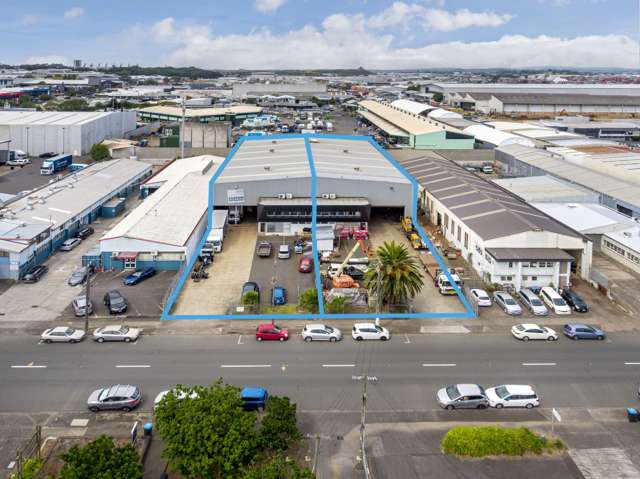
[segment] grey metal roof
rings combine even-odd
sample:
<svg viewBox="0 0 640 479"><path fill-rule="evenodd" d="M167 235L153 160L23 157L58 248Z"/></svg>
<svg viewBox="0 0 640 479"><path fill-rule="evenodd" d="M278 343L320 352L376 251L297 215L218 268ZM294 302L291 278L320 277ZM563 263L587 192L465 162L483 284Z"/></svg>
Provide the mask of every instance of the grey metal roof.
<svg viewBox="0 0 640 479"><path fill-rule="evenodd" d="M485 240L531 231L548 231L572 237L581 237L578 233L562 225L495 184L484 179L445 159L434 152L417 152L413 150L395 150L391 153L398 161L422 186L478 235Z"/></svg>
<svg viewBox="0 0 640 479"><path fill-rule="evenodd" d="M520 261L525 260L531 260L535 261L539 260L558 261L570 261L574 259L573 256L558 248L487 248L486 252L499 261L503 261L516 260Z"/></svg>
<svg viewBox="0 0 640 479"><path fill-rule="evenodd" d="M503 103L510 104L532 104L555 105L631 105L636 106L640 104L640 100L637 96L607 95L564 94L514 94L496 93L492 95Z"/></svg>

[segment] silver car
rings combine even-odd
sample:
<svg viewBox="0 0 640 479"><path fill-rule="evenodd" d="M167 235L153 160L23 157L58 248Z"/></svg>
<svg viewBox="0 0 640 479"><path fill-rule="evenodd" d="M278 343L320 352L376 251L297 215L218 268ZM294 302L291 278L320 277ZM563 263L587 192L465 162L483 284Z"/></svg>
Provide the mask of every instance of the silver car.
<svg viewBox="0 0 640 479"><path fill-rule="evenodd" d="M142 401L142 394L138 387L130 385L122 385L118 384L105 388L98 389L92 392L87 401L88 409L94 412L102 410L121 410L126 412L130 411L139 405Z"/></svg>
<svg viewBox="0 0 640 479"><path fill-rule="evenodd" d="M81 341L85 336L85 330L76 329L69 327L61 326L45 330L40 337L45 343L60 342L64 342L75 343Z"/></svg>
<svg viewBox="0 0 640 479"><path fill-rule="evenodd" d="M93 332L93 339L100 343L107 341L119 341L130 342L135 341L140 337L141 330L136 328L130 328L124 325L109 325L104 327L98 328Z"/></svg>
<svg viewBox="0 0 640 479"><path fill-rule="evenodd" d="M522 310L518 303L514 299L509 293L502 291L496 291L494 294L494 299L496 304L502 308L506 314L511 315L518 315L522 314Z"/></svg>
<svg viewBox="0 0 640 479"><path fill-rule="evenodd" d="M78 268L73 272L68 281L69 286L75 286L80 285L84 283L87 277L88 271L87 267L83 266L83 267Z"/></svg>
<svg viewBox="0 0 640 479"><path fill-rule="evenodd" d="M278 258L281 259L289 259L291 256L291 250L289 245L285 244L279 246L278 253Z"/></svg>
<svg viewBox="0 0 640 479"><path fill-rule="evenodd" d="M65 240L62 244L59 249L62 251L70 251L72 250L81 243L81 240L77 238L72 238Z"/></svg>
<svg viewBox="0 0 640 479"><path fill-rule="evenodd" d="M321 324L306 324L302 331L302 336L304 340L308 342L313 341L328 341L333 342L342 340L342 334L340 330L334 327Z"/></svg>
<svg viewBox="0 0 640 479"><path fill-rule="evenodd" d="M530 310L534 315L541 316L546 316L550 313L540 298L528 288L523 288L525 289L520 290L518 294L519 298L526 308Z"/></svg>
<svg viewBox="0 0 640 479"><path fill-rule="evenodd" d="M484 390L480 385L474 384L457 384L447 386L439 390L437 394L437 402L443 408L448 410L459 409L484 409L488 407L489 402Z"/></svg>
<svg viewBox="0 0 640 479"><path fill-rule="evenodd" d="M87 304L86 296L82 295L83 296L78 296L73 299L72 304L75 316L79 317L92 314L93 312L93 303L89 300Z"/></svg>

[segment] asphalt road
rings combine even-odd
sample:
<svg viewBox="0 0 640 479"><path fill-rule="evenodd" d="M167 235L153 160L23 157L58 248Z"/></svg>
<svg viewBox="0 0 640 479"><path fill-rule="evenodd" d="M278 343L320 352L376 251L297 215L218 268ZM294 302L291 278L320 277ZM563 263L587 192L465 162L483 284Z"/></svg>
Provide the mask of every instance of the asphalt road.
<svg viewBox="0 0 640 479"><path fill-rule="evenodd" d="M88 340L78 344L40 344L35 336L5 336L0 339L0 365L2 389L0 396L0 412L83 411L88 396L94 388L115 383L131 383L141 386L145 397L142 410L151 410L153 396L177 384L207 384L220 377L236 385L262 385L274 394L290 396L303 411L358 413L360 405L360 384L352 377L365 374L379 379L369 388L368 407L371 412L425 412L437 408L434 397L436 390L447 383L476 382L488 387L505 383L533 384L541 397L543 407L624 407L637 404L638 373L640 369L639 334L620 334L604 342L575 342L562 338L556 343L538 342L523 343L502 335L423 335L395 336L388 342L355 343L348 335L342 343L304 343L298 336L285 343L273 342L256 343L252 336L144 336L135 344L98 344ZM472 414L499 413L503 411L477 411Z"/></svg>

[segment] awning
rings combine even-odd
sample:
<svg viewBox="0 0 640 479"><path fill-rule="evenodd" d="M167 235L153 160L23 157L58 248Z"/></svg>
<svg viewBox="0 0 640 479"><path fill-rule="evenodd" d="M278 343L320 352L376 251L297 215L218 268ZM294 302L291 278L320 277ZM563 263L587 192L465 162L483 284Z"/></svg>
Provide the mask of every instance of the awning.
<svg viewBox="0 0 640 479"><path fill-rule="evenodd" d="M138 254L138 252L122 252L113 257L113 259L118 260L128 261L132 261L136 259Z"/></svg>
<svg viewBox="0 0 640 479"><path fill-rule="evenodd" d="M358 112L360 115L381 129L386 133L391 136L402 137L409 137L410 135L406 132L380 117L370 112L362 110Z"/></svg>

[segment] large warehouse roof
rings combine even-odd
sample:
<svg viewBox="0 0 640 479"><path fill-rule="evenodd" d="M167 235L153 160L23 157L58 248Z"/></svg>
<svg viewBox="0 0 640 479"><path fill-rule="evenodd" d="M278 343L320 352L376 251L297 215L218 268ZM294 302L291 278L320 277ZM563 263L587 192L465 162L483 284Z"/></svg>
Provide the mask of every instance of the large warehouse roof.
<svg viewBox="0 0 640 479"><path fill-rule="evenodd" d="M419 135L432 133L447 130L461 133L460 131L445 124L432 119L429 119L411 114L397 108L372 100L364 100L359 103L360 107L374 114L397 127L413 135Z"/></svg>
<svg viewBox="0 0 640 479"><path fill-rule="evenodd" d="M86 124L100 118L111 116L112 112L44 112L22 111L4 111L0 109L0 125L27 126L40 125L63 126L73 126Z"/></svg>
<svg viewBox="0 0 640 479"><path fill-rule="evenodd" d="M516 92L514 93L526 92L555 93L563 95L570 93L592 93L612 95L631 95L640 96L640 85L622 84L535 84L532 83L524 84L490 83L455 83L437 82L427 84L430 91L456 92L485 92L489 93L504 92Z"/></svg>
<svg viewBox="0 0 640 479"><path fill-rule="evenodd" d="M406 99L399 99L391 102L391 106L398 108L412 114L418 115L426 111L433 110L437 108L433 106Z"/></svg>
<svg viewBox="0 0 640 479"><path fill-rule="evenodd" d="M537 176L495 179L491 180L501 187L524 199L527 203L546 202L570 202L575 203L594 202L598 202L599 198L598 194L592 191L549 175Z"/></svg>
<svg viewBox="0 0 640 479"><path fill-rule="evenodd" d="M639 102L638 96L610 95L560 94L533 94L521 93L517 94L499 93L492 95L504 104L516 104L520 105L524 104L545 105L601 105L605 106L612 105L626 105L637 106Z"/></svg>
<svg viewBox="0 0 640 479"><path fill-rule="evenodd" d="M245 114L249 114L253 113L258 114L262 112L262 108L252 105L237 105L220 108L185 108L185 117L190 118L228 115ZM143 108L138 110L139 113L147 113L177 117L182 117L182 107L164 106L154 106L152 107Z"/></svg>
<svg viewBox="0 0 640 479"><path fill-rule="evenodd" d="M475 136L477 140L482 142L497 146L513 144L519 144L533 147L534 143L531 140L514 134L501 131L482 124L478 124L465 128L463 131L464 133Z"/></svg>
<svg viewBox="0 0 640 479"><path fill-rule="evenodd" d="M404 168L431 194L470 228L485 240L533 231L548 231L576 238L577 234L498 186L433 153L429 154L419 154L414 151L399 151L392 153Z"/></svg>

